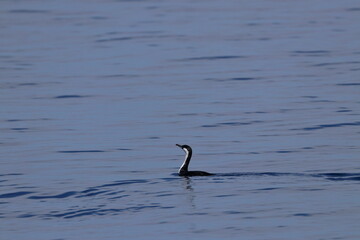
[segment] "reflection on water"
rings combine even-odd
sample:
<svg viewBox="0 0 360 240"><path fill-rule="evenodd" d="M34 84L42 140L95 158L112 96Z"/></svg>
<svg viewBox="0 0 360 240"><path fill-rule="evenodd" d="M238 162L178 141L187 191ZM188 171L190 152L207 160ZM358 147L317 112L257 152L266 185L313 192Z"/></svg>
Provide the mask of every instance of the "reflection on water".
<svg viewBox="0 0 360 240"><path fill-rule="evenodd" d="M263 1L132 1L107 0L51 2L18 0L0 2L1 31L0 60L1 140L0 201L1 239L28 239L29 234L37 239L145 239L171 239L175 236L192 239L236 239L240 234L245 239L358 239L360 235L357 225L358 213L360 169L358 165L359 99L359 54L357 36L360 36L358 1ZM192 145L195 153L190 168L218 173L214 176L183 178L174 173L182 162L182 156L173 146L177 141Z"/></svg>

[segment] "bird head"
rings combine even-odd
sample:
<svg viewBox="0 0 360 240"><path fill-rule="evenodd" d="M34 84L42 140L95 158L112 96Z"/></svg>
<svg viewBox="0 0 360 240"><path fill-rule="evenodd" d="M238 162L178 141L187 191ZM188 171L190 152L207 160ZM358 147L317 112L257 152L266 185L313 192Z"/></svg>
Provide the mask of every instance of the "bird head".
<svg viewBox="0 0 360 240"><path fill-rule="evenodd" d="M192 150L190 146L188 145L183 145L177 144L175 145L182 149L186 152L191 152Z"/></svg>

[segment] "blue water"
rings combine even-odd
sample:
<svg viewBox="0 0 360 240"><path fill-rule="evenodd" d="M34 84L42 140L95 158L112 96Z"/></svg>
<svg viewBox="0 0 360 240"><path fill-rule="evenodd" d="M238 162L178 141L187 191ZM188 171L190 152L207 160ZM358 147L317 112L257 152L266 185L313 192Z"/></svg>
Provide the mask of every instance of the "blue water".
<svg viewBox="0 0 360 240"><path fill-rule="evenodd" d="M232 239L285 240L360 239L360 152L359 148L360 138L360 56L359 43L360 2L355 0L282 1L272 0L240 1L165 1L77 0L73 1L3 0L0 4L0 207L0 239L35 239L39 240L80 239ZM195 152L189 169L213 172L215 176L184 178L175 175L185 155L175 144L189 144Z"/></svg>

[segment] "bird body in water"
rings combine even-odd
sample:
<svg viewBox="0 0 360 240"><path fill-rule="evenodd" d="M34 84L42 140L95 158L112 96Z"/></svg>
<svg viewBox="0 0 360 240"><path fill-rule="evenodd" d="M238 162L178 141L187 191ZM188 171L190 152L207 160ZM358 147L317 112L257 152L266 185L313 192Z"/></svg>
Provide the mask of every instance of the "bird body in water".
<svg viewBox="0 0 360 240"><path fill-rule="evenodd" d="M190 146L186 145L175 144L177 146L184 150L185 154L186 152L185 159L178 172L179 176L208 176L215 175L210 173L202 171L188 171L189 164L192 156L192 150Z"/></svg>

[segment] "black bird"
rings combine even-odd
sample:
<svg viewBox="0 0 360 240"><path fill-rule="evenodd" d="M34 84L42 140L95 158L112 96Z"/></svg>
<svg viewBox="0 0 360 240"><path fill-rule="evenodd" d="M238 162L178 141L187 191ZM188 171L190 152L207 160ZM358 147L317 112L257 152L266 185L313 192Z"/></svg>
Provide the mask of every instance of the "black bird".
<svg viewBox="0 0 360 240"><path fill-rule="evenodd" d="M190 146L186 145L183 145L177 144L175 145L181 148L181 149L185 151L186 154L184 162L180 168L178 172L179 176L206 176L215 175L210 173L202 171L188 171L188 167L192 156L192 150Z"/></svg>

